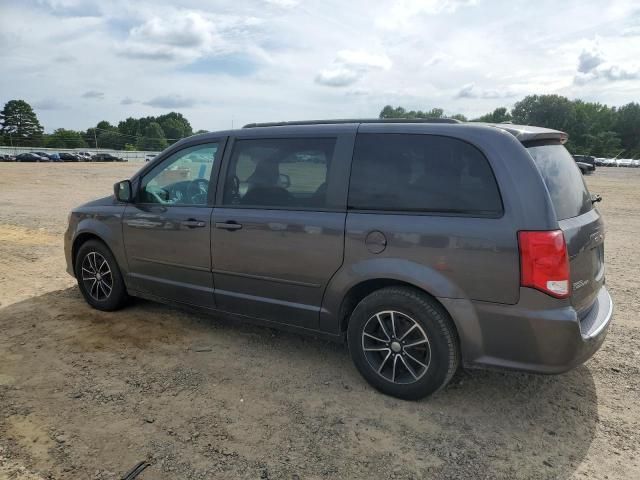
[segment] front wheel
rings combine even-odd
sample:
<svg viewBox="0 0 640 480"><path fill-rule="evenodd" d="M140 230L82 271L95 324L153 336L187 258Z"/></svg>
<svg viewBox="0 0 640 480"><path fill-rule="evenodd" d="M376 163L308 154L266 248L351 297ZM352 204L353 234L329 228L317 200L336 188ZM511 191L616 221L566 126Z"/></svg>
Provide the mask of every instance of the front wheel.
<svg viewBox="0 0 640 480"><path fill-rule="evenodd" d="M350 353L358 370L371 385L382 392L402 399L415 400L433 394L448 383L458 367L459 359L459 350L455 330L447 313L437 302L418 290L404 287L387 287L370 294L357 305L350 319L347 335Z"/></svg>
<svg viewBox="0 0 640 480"><path fill-rule="evenodd" d="M118 265L110 250L102 242L95 240L89 240L80 247L77 253L75 263L75 273L79 288L86 301L94 308L105 311L112 311L123 307L128 299L125 285Z"/></svg>

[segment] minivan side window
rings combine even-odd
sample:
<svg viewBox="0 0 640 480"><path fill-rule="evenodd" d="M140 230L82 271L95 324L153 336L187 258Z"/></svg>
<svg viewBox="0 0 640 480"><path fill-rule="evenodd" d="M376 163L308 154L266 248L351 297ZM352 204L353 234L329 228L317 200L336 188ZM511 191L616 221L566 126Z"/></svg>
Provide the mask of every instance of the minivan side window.
<svg viewBox="0 0 640 480"><path fill-rule="evenodd" d="M493 172L485 156L475 147L466 142L450 137L421 134L357 134L350 183L348 205L350 209L461 214L477 216L499 216L502 211L502 202Z"/></svg>
<svg viewBox="0 0 640 480"><path fill-rule="evenodd" d="M324 208L327 204L327 179L336 142L335 138L303 138L272 139L258 139L236 140L227 170L224 188L223 205L287 208Z"/></svg>
<svg viewBox="0 0 640 480"><path fill-rule="evenodd" d="M218 143L208 143L183 149L174 153L144 176L141 185L138 203L154 203L175 206L205 206L207 202L211 173L218 149Z"/></svg>

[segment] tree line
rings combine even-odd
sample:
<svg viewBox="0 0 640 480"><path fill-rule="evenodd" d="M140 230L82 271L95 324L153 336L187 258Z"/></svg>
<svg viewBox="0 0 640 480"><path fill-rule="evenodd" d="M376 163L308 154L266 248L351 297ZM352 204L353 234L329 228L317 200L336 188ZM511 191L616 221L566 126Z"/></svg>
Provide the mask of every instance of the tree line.
<svg viewBox="0 0 640 480"><path fill-rule="evenodd" d="M603 104L570 99L557 95L530 95L516 103L511 110L505 107L497 108L492 112L470 120L460 114L446 116L463 121L499 123L510 122L517 124L541 126L566 131L569 135L568 148L572 153L608 157L640 158L640 103L632 102L619 107L611 107ZM189 121L180 113L172 112L155 117L128 118L114 125L104 120L84 132L60 128L49 134L45 134L36 114L28 103L22 100L10 100L0 113L0 144L25 147L78 148L106 148L118 150L144 150L159 151L171 144L194 133ZM387 105L380 112L380 118L445 118L445 111L440 108L422 111Z"/></svg>
<svg viewBox="0 0 640 480"><path fill-rule="evenodd" d="M497 108L492 112L470 120L463 115L446 115L442 109L436 108L426 111L407 110L402 107L385 106L380 113L379 118L407 118L411 119L442 118L453 118L464 121L497 123L510 122L515 124L532 125L560 130L569 134L569 140L566 145L571 153L589 155L600 157L640 158L640 103L632 102L619 107L610 107L603 104L570 99L557 95L530 95L516 103L511 110L504 107Z"/></svg>
<svg viewBox="0 0 640 480"><path fill-rule="evenodd" d="M114 125L106 121L99 121L95 127L82 131L60 128L49 134L45 134L36 114L31 106L23 100L12 100L6 103L0 114L0 145L10 145L20 147L79 148L104 148L118 150L143 150L158 151L179 140L194 134L193 130L189 122L181 113L173 112L155 117L151 116L136 118L130 117ZM194 133L203 133L203 129Z"/></svg>

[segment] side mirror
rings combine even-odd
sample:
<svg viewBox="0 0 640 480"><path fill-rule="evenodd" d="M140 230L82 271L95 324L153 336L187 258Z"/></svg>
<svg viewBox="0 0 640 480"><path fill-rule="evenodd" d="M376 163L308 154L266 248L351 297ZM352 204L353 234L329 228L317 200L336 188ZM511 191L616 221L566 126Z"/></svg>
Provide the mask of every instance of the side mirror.
<svg viewBox="0 0 640 480"><path fill-rule="evenodd" d="M279 186L286 189L290 187L291 183L290 178L288 175L280 173L279 175L278 182L278 186Z"/></svg>
<svg viewBox="0 0 640 480"><path fill-rule="evenodd" d="M114 184L114 193L115 197L119 202L130 203L132 200L132 186L130 180L124 180Z"/></svg>

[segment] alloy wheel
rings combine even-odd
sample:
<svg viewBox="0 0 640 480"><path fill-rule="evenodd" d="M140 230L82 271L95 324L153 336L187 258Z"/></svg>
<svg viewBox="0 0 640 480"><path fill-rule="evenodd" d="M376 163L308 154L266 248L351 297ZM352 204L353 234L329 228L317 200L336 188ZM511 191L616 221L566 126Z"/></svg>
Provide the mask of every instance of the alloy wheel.
<svg viewBox="0 0 640 480"><path fill-rule="evenodd" d="M113 287L113 277L110 266L105 258L99 252L91 251L84 257L81 268L82 281L86 290L92 298L98 301L103 301L110 297Z"/></svg>
<svg viewBox="0 0 640 480"><path fill-rule="evenodd" d="M431 357L431 349L428 337L423 328L412 317L400 312L386 309L375 314L368 319L362 331L362 347L366 358L370 366L381 376L387 380L399 384L411 384L423 377L429 368Z"/></svg>

